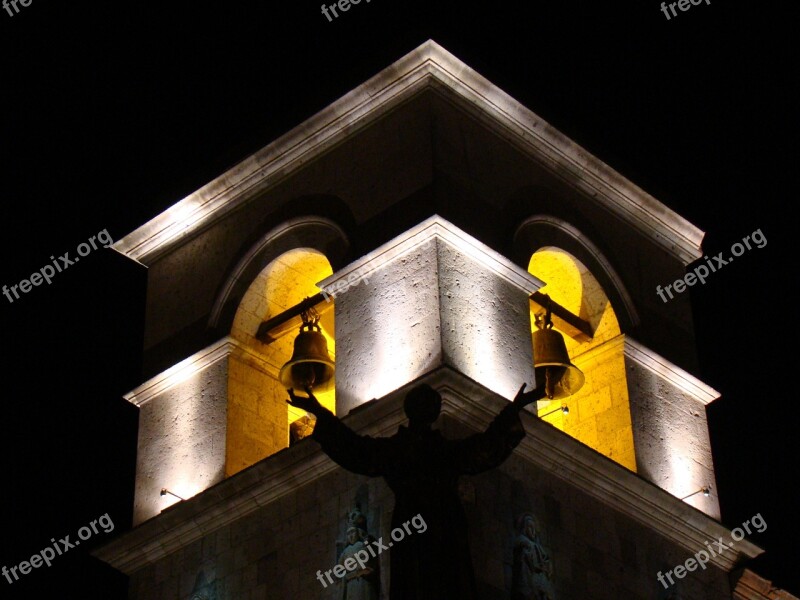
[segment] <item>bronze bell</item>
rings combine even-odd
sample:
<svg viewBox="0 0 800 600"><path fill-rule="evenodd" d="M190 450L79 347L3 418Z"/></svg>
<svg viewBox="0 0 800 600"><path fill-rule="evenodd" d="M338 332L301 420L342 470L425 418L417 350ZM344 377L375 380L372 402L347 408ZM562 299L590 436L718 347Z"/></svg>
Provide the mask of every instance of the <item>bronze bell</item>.
<svg viewBox="0 0 800 600"><path fill-rule="evenodd" d="M552 325L550 322L546 327L533 332L533 350L535 374L537 381L546 381L546 392L549 399L557 399L566 397L575 393L584 385L585 377L581 370L571 363L563 337L560 333L552 329Z"/></svg>
<svg viewBox="0 0 800 600"><path fill-rule="evenodd" d="M335 363L330 359L327 349L327 342L317 322L304 322L297 337L294 342L294 349L291 359L281 368L279 376L280 381L284 387L301 391L308 387L318 392L323 392L331 389L334 385Z"/></svg>

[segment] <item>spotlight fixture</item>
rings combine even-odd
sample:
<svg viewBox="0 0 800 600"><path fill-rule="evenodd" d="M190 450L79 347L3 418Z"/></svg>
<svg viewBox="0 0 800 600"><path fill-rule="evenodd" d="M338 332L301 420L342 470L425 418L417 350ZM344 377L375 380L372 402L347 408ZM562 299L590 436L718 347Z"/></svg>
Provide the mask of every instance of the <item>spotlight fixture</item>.
<svg viewBox="0 0 800 600"><path fill-rule="evenodd" d="M684 500L699 493L703 493L704 496L707 497L710 495L710 488L706 486L705 486L680 499Z"/></svg>
<svg viewBox="0 0 800 600"><path fill-rule="evenodd" d="M539 418L543 418L550 415L560 411L565 415L569 415L569 409L567 405L563 405L554 410L551 411L539 416Z"/></svg>
<svg viewBox="0 0 800 600"><path fill-rule="evenodd" d="M160 494L162 497L168 494L173 496L177 498L182 501L186 500L185 499L170 491L166 488L162 488Z"/></svg>

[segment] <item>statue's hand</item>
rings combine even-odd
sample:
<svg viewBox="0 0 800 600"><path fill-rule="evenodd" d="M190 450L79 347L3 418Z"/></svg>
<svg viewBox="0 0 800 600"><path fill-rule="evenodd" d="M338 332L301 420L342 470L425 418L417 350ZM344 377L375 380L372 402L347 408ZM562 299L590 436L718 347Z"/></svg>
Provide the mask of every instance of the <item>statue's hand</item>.
<svg viewBox="0 0 800 600"><path fill-rule="evenodd" d="M525 391L527 384L524 382L512 402L520 408L539 400L546 396L544 385L530 391L526 392Z"/></svg>
<svg viewBox="0 0 800 600"><path fill-rule="evenodd" d="M309 397L296 396L292 387L287 390L290 399L286 401L292 406L299 408L315 415L318 415L322 407L321 405L313 394L310 387L305 389L305 390Z"/></svg>

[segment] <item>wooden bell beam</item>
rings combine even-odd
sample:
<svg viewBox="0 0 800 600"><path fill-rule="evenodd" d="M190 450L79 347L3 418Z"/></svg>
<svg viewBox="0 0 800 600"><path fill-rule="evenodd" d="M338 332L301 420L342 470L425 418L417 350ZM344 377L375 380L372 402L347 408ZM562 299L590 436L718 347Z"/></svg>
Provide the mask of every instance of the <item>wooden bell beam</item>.
<svg viewBox="0 0 800 600"><path fill-rule="evenodd" d="M531 302L535 308L535 312L547 312L548 304L551 312L551 319L554 327L579 342L585 342L590 341L593 337L593 330L588 322L557 303L541 292L534 292L530 297Z"/></svg>
<svg viewBox="0 0 800 600"><path fill-rule="evenodd" d="M297 332L303 323L301 315L312 308L321 315L331 309L334 305L321 292L308 298L265 321L261 323L256 334L256 338L263 343L268 344L291 332Z"/></svg>

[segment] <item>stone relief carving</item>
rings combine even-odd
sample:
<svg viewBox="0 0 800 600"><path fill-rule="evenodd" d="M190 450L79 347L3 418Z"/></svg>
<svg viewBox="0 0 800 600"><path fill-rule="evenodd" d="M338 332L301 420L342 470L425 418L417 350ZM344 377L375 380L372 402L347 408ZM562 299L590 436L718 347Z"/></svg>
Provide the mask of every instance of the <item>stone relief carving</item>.
<svg viewBox="0 0 800 600"><path fill-rule="evenodd" d="M340 580L341 590L340 600L378 600L380 592L380 574L378 558L370 556L363 569L359 568L348 570L345 576ZM338 555L338 564L343 565L345 561L355 557L356 553L366 550L366 546L376 539L368 533L366 518L357 505L349 512L347 522L346 541Z"/></svg>
<svg viewBox="0 0 800 600"><path fill-rule="evenodd" d="M524 513L516 519L516 532L513 543L512 590L511 600L556 600L555 592L552 584L553 572L553 566L550 552L543 544L537 519L530 513Z"/></svg>

